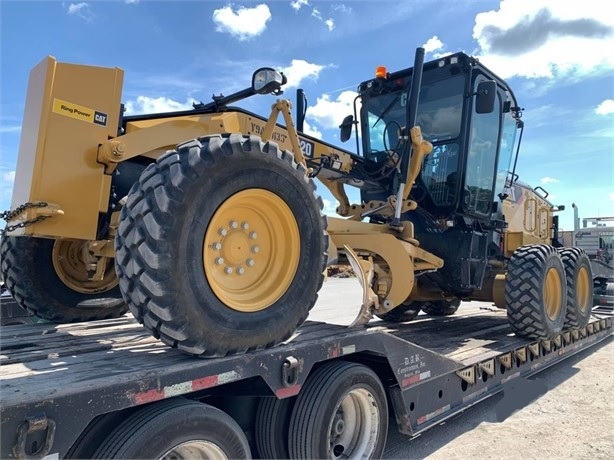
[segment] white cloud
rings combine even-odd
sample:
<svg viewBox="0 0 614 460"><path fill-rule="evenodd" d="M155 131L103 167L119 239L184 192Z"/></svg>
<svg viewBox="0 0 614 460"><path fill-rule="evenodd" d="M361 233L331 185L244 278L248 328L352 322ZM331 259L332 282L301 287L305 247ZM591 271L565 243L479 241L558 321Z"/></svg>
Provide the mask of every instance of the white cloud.
<svg viewBox="0 0 614 460"><path fill-rule="evenodd" d="M130 115L150 113L157 113L179 111L192 109L192 103L190 100L183 103L175 101L169 98L163 97L153 98L145 96L139 96L134 100L128 100L125 105L126 111L126 115Z"/></svg>
<svg viewBox="0 0 614 460"><path fill-rule="evenodd" d="M540 180L542 184L546 184L559 182L559 180L554 178L548 177L547 176L540 179Z"/></svg>
<svg viewBox="0 0 614 460"><path fill-rule="evenodd" d="M128 4L138 4L140 0L125 0L125 3Z"/></svg>
<svg viewBox="0 0 614 460"><path fill-rule="evenodd" d="M333 30L335 26L334 25L334 20L331 18L327 19L324 22L330 32L331 31Z"/></svg>
<svg viewBox="0 0 614 460"><path fill-rule="evenodd" d="M302 6L308 6L309 4L308 0L296 0L290 2L291 7L297 11L301 9Z"/></svg>
<svg viewBox="0 0 614 460"><path fill-rule="evenodd" d="M304 60L292 59L290 67L282 69L288 80L284 88L287 89L300 86L302 80L306 79L317 80L321 71L328 66L310 63Z"/></svg>
<svg viewBox="0 0 614 460"><path fill-rule="evenodd" d="M337 130L342 121L347 115L354 114L354 110L353 106L357 93L353 91L344 91L338 95L337 100L331 100L330 96L325 94L318 98L315 105L308 107L306 116L313 120L324 129L333 129Z"/></svg>
<svg viewBox="0 0 614 460"><path fill-rule="evenodd" d="M425 50L426 53L431 53L438 50L442 50L443 48L443 43L437 36L433 36L422 46Z"/></svg>
<svg viewBox="0 0 614 460"><path fill-rule="evenodd" d="M94 18L94 14L90 8L89 4L85 2L81 2L79 3L70 3L67 7L64 3L61 5L66 6L67 14L79 16L87 22L91 22Z"/></svg>
<svg viewBox="0 0 614 460"><path fill-rule="evenodd" d="M5 182L11 184L14 182L16 171L12 170L14 171L9 171L3 174L2 179L3 177L3 182Z"/></svg>
<svg viewBox="0 0 614 460"><path fill-rule="evenodd" d="M347 6L343 4L335 4L331 6L331 8L332 10L338 12L348 14L352 12L353 11L352 8Z"/></svg>
<svg viewBox="0 0 614 460"><path fill-rule="evenodd" d="M609 193L608 196L608 198L610 201L614 201L614 193Z"/></svg>
<svg viewBox="0 0 614 460"><path fill-rule="evenodd" d="M318 139L322 139L322 134L320 130L319 130L315 127L309 124L307 120L304 120L303 127L303 133L316 138Z"/></svg>
<svg viewBox="0 0 614 460"><path fill-rule="evenodd" d="M614 113L614 100L612 99L607 99L600 103L599 106L595 109L595 113L599 115L608 115Z"/></svg>
<svg viewBox="0 0 614 460"><path fill-rule="evenodd" d="M212 18L216 26L217 32L227 32L241 41L249 39L258 36L263 33L266 28L266 24L271 18L271 13L267 4L261 4L252 8L240 7L235 11L229 6L214 10Z"/></svg>
<svg viewBox="0 0 614 460"><path fill-rule="evenodd" d="M580 9L577 2L569 0L500 0L499 9L477 14L472 35L479 45L478 57L503 78L514 77L559 79L563 78L576 79L588 76L597 76L614 69L614 53L604 51L614 49L614 15L604 14L602 0L584 0Z"/></svg>

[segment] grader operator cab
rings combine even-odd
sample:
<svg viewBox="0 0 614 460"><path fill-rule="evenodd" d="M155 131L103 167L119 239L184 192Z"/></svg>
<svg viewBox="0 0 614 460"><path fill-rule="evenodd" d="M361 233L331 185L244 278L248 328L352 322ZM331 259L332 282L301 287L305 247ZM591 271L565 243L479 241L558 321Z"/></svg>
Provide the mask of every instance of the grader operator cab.
<svg viewBox="0 0 614 460"><path fill-rule="evenodd" d="M453 314L462 299L488 300L507 310L511 325L518 335L540 339L552 338L564 328L585 326L592 306L592 280L588 258L579 248L557 249L555 207L529 187L512 198L517 132L522 129L521 111L509 86L475 59L461 52L424 64L424 50L418 47L413 68L391 73L379 67L376 77L359 84L355 112L341 124L341 140L348 140L352 129L358 130L356 153L302 134L304 107L299 110L296 129L286 100L277 99L268 119L229 105L253 94L280 94L285 77L271 68L255 72L250 88L182 112L121 116L122 70L60 63L50 56L31 72L11 211L3 215L8 222L0 247L1 274L18 303L40 316L55 321L85 321L122 315L129 309L148 331L167 344L197 356L220 356L269 347L290 338L315 304L326 264L334 261L351 263L363 288L363 301L354 325L367 323L374 315L392 322L411 320L420 309L434 315ZM314 180L325 186L339 202L338 217L324 217ZM351 204L344 186L359 187L361 203ZM285 124L276 123L281 112Z"/></svg>

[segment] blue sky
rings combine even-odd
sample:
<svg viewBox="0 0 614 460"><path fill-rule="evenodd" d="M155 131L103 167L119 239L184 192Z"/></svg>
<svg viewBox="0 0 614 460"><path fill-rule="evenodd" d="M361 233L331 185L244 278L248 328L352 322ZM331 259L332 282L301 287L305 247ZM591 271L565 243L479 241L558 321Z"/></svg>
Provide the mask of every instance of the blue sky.
<svg viewBox="0 0 614 460"><path fill-rule="evenodd" d="M263 65L284 70L289 79L285 95L293 101L296 87L305 88L310 105L307 116L308 133L338 144L338 124L351 109L357 83L372 77L376 66L385 65L390 71L412 66L415 47L424 46L429 59L461 50L475 56L509 82L524 110L525 131L517 168L521 181L546 188L553 203L567 206L561 217L561 226L568 231L573 227L572 201L577 204L581 217L614 216L614 16L605 12L603 0L569 1L523 0L317 1L313 0L207 1L164 1L132 0L72 2L1 0L0 5L1 75L0 124L0 212L10 207L29 70L49 54L60 61L123 68L125 73L122 99L131 113L155 112L190 108L192 100L208 102L212 94L227 94L249 86L252 70ZM260 95L238 105L266 115L274 98ZM329 212L336 206L319 186Z"/></svg>

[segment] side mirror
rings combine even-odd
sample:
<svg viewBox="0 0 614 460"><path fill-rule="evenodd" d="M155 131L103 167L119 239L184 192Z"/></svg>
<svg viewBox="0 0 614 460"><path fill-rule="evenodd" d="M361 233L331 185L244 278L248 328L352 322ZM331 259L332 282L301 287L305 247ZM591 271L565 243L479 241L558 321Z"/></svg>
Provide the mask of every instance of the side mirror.
<svg viewBox="0 0 614 460"><path fill-rule="evenodd" d="M354 122L353 115L347 115L343 120L340 126L339 125L340 131L340 138L341 142L345 142L350 139L352 133L352 129Z"/></svg>
<svg viewBox="0 0 614 460"><path fill-rule="evenodd" d="M252 89L257 94L274 94L276 95L281 94L281 86L287 82L287 79L283 73L279 72L272 68L261 68L255 71L252 77Z"/></svg>
<svg viewBox="0 0 614 460"><path fill-rule="evenodd" d="M494 107L496 94L496 83L493 79L488 81L483 81L478 84L476 95L476 112L480 114L491 113L494 111Z"/></svg>

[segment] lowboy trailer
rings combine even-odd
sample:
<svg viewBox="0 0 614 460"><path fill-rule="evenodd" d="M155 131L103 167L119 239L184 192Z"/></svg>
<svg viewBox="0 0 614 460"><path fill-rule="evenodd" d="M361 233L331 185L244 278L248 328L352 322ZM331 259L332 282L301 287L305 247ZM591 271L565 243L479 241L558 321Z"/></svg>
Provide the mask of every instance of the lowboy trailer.
<svg viewBox="0 0 614 460"><path fill-rule="evenodd" d="M533 341L514 335L503 311L473 302L451 317L419 317L411 323L372 322L359 329L309 319L290 340L274 348L225 358L195 359L152 338L132 317L62 325L47 323L3 327L0 363L1 419L1 458L195 458L333 458L351 456L382 457L390 419L404 435L414 436L502 390L505 383L516 378L526 378L612 336L612 318L592 316L587 326L576 330L565 330L552 340Z"/></svg>

